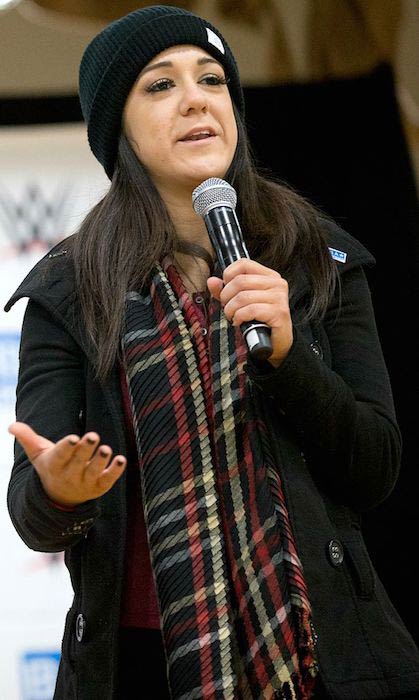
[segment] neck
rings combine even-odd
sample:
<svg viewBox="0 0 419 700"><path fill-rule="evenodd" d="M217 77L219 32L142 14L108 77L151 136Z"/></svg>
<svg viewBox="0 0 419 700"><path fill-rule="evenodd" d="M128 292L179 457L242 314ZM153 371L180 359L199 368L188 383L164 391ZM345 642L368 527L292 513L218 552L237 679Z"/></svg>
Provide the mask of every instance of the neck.
<svg viewBox="0 0 419 700"><path fill-rule="evenodd" d="M191 191L187 190L185 192L173 194L160 193L165 203L176 230L178 237L183 240L199 244L207 250L212 252L211 244L208 235L204 221L194 210L192 206L192 202Z"/></svg>
<svg viewBox="0 0 419 700"><path fill-rule="evenodd" d="M213 259L214 253L203 219L193 210L191 202L191 192L187 192L183 197L164 194L163 198L180 241L195 244L207 251ZM178 251L175 255L175 263L188 292L202 291L206 289L206 282L210 273L209 266L203 258Z"/></svg>

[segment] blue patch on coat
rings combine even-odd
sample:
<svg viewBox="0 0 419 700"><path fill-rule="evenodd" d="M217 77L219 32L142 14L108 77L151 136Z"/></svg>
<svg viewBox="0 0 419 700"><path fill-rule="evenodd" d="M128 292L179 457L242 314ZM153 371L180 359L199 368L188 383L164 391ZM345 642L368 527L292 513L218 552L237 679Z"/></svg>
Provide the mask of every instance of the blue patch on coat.
<svg viewBox="0 0 419 700"><path fill-rule="evenodd" d="M333 248L329 247L330 255L331 253L332 258L342 263L345 263L347 258L347 253Z"/></svg>

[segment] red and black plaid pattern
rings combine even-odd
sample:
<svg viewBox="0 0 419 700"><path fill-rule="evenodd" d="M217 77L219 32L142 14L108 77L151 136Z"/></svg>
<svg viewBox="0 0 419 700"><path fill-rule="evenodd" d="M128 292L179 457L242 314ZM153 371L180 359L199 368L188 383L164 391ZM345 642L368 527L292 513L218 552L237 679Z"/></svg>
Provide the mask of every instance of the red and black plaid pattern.
<svg viewBox="0 0 419 700"><path fill-rule="evenodd" d="M308 595L289 522L277 464L273 461L263 417L255 411L243 367L247 354L239 330L229 326L217 300L210 301L208 349L192 304L173 266L168 263L157 268L149 293L128 294L123 350L142 474L143 499L153 568L155 574L167 660L169 683L174 700L268 700L272 699L303 700L309 699L316 671Z"/></svg>

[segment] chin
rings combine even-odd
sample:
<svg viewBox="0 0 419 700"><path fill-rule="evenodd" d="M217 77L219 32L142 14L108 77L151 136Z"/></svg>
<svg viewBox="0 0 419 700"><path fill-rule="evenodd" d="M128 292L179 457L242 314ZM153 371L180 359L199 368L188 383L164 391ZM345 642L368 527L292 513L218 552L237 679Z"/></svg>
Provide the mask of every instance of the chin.
<svg viewBox="0 0 419 700"><path fill-rule="evenodd" d="M213 168L204 168L198 171L192 176L191 181L195 183L194 187L199 185L204 181L210 178L224 178L228 168L222 167L215 167Z"/></svg>

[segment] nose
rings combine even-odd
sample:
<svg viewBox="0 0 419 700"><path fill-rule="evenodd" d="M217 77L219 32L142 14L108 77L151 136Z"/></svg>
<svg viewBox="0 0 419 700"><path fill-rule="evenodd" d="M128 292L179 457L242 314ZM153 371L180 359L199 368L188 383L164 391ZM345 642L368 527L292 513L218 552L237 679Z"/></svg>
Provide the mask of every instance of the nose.
<svg viewBox="0 0 419 700"><path fill-rule="evenodd" d="M183 116L192 111L206 111L208 107L208 102L207 95L204 88L202 86L191 80L186 83L183 88L180 104L180 110Z"/></svg>

